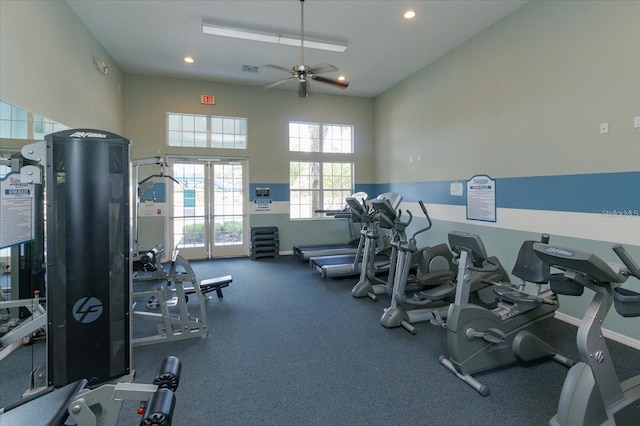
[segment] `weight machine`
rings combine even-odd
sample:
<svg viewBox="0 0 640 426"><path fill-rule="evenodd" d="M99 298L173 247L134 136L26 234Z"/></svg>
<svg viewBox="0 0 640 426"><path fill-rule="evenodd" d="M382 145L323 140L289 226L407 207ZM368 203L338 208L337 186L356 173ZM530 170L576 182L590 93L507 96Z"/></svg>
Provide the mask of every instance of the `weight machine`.
<svg viewBox="0 0 640 426"><path fill-rule="evenodd" d="M136 401L140 402L137 412L141 417L140 426L171 426L176 402L175 392L179 385L182 366L180 360L172 355L162 361L158 372L151 384L141 384L126 382L104 384L95 388L88 388L86 379L78 380L58 389L51 387L29 397L0 409L0 423L10 425L43 424L58 426L68 424L68 419L72 419L77 426L94 426L98 425L117 426L124 401Z"/></svg>
<svg viewBox="0 0 640 426"><path fill-rule="evenodd" d="M222 289L229 286L233 277L229 275L198 281L196 275L188 261L179 255L178 250L174 250L165 287L152 290L132 293L132 298L143 299L148 298L147 308L153 310L160 310L160 312L152 312L135 310L135 302L133 309L133 316L141 319L157 321L157 334L149 336L133 338L131 343L134 347L170 341L175 341L198 337L205 339L208 334L205 301L212 298L206 294L215 291L219 299L223 297ZM194 296L197 302L199 317L190 315L188 303L189 296Z"/></svg>
<svg viewBox="0 0 640 426"><path fill-rule="evenodd" d="M135 212L133 218L133 233L134 237L133 254L133 277L134 281L151 280L163 280L167 279L167 274L160 264L162 260L162 254L164 251L164 243L158 244L148 250L140 251L139 243L140 239L139 232L139 222L141 198L146 192L151 191L151 202L156 202L155 182L151 179L158 178L162 180L168 179L182 186L180 182L169 174L165 173L165 168L168 168L168 163L164 157L159 156L151 158L132 161L132 182L136 182L137 188L135 207ZM147 165L155 165L160 167L159 173L152 174L138 182L139 172L139 167Z"/></svg>

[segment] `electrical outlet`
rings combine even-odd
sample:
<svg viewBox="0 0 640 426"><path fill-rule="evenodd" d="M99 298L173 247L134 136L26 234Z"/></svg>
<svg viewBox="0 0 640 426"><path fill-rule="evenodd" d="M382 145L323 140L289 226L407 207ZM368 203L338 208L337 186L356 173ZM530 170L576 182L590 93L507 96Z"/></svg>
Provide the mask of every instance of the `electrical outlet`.
<svg viewBox="0 0 640 426"><path fill-rule="evenodd" d="M608 123L601 123L600 126L600 134L607 134L608 132Z"/></svg>

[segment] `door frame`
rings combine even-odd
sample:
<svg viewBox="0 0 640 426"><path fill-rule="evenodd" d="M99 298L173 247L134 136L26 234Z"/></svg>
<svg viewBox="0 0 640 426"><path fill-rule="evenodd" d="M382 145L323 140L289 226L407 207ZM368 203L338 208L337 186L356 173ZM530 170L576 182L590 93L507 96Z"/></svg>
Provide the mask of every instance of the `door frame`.
<svg viewBox="0 0 640 426"><path fill-rule="evenodd" d="M248 256L250 248L249 203L249 159L245 157L197 156L166 155L166 159L171 169L177 163L191 163L204 164L205 168L205 224L205 247L177 247L178 241L175 241L173 226L175 217L174 208L174 182L170 184L167 193L168 209L167 216L167 238L169 246L179 250L181 255L188 259L208 259L230 257L239 257ZM216 245L214 240L213 189L212 183L213 179L213 164L237 163L243 164L242 189L242 219L243 227L242 231L243 239L242 244L232 245Z"/></svg>

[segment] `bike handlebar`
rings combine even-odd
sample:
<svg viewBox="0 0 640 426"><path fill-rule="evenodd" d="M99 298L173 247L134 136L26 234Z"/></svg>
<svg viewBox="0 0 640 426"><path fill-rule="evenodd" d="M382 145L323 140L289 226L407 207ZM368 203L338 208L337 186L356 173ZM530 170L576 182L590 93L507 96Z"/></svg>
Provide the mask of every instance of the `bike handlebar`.
<svg viewBox="0 0 640 426"><path fill-rule="evenodd" d="M629 254L623 246L617 243L612 249L621 260L628 269L630 274L636 278L640 279L640 268L634 260Z"/></svg>

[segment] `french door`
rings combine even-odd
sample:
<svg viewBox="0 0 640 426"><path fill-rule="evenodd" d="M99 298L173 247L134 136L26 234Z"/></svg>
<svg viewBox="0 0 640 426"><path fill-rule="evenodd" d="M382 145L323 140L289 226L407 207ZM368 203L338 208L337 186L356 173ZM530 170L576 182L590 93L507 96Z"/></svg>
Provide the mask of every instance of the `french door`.
<svg viewBox="0 0 640 426"><path fill-rule="evenodd" d="M169 236L172 241L172 246L178 249L181 255L189 259L203 259L217 257L232 257L248 255L248 221L246 213L247 209L248 180L246 176L247 170L245 159L236 159L200 158L196 159L176 158L168 158L173 176L177 182L171 181L169 221Z"/></svg>

